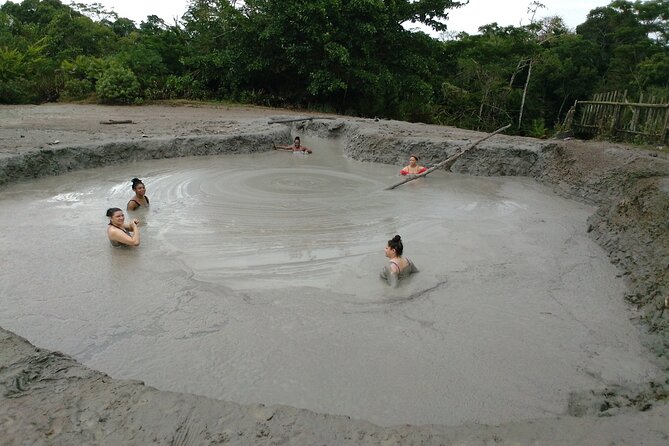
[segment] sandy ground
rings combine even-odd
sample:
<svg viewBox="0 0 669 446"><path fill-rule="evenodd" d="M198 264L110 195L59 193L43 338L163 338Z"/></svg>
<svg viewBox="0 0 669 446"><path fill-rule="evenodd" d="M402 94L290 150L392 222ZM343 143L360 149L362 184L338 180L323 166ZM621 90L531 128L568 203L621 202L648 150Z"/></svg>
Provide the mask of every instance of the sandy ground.
<svg viewBox="0 0 669 446"><path fill-rule="evenodd" d="M7 444L514 444L630 444L665 445L669 440L668 382L654 382L634 389L616 388L574 395L563 416L494 426L400 426L386 428L346 417L316 413L284 406L251 406L156 390L137 382L115 380L83 366L65 355L38 349L12 333L2 330L0 334L0 429ZM642 152L619 145L573 141L558 143L500 136L481 150L464 156L452 169L457 172L482 175L526 175L554 188L560 194L599 206L589 221L591 236L605 249L628 283L627 300L639 310L640 328L651 332L647 344L658 356L658 365L666 367L668 320L663 301L669 292L667 275L669 170L664 152ZM266 124L272 118L310 115L283 110L243 107L179 106L108 107L49 104L41 106L0 106L0 185L80 168L118 162L118 152L145 159L229 150L238 134L254 138L261 145L288 138L287 126ZM293 124L301 131L320 136L341 135L348 139L347 154L353 158L398 164L417 147L430 163L482 136L474 132L416 124L335 117L312 124ZM101 124L109 120L132 120L131 124ZM166 149L166 141L175 141Z"/></svg>

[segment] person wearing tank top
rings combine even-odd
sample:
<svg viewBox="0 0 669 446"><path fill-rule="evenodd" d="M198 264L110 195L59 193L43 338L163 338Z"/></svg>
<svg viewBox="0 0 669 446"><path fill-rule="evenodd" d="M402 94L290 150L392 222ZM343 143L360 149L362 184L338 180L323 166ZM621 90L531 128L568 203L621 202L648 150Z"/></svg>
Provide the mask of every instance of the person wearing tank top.
<svg viewBox="0 0 669 446"><path fill-rule="evenodd" d="M127 204L127 211L133 211L142 206L147 207L149 206L149 198L145 195L146 191L145 186L141 180L137 178L132 178L132 190L136 193Z"/></svg>
<svg viewBox="0 0 669 446"><path fill-rule="evenodd" d="M403 244L400 236L396 235L393 239L389 240L385 249L385 256L389 259L389 263L384 267L380 274L382 279L386 280L391 287L397 287L400 279L407 278L410 274L418 272L418 268L413 263L410 259L402 256L403 250Z"/></svg>

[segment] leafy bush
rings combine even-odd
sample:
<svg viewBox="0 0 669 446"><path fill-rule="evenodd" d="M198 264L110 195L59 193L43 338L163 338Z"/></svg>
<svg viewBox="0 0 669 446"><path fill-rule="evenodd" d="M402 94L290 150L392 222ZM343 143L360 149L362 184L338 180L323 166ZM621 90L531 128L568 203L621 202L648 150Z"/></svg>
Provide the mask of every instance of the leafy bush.
<svg viewBox="0 0 669 446"><path fill-rule="evenodd" d="M154 80L152 84L147 86L144 90L144 94L147 100L179 99L200 100L208 98L208 92L202 82L193 78L189 73L181 76L171 75Z"/></svg>
<svg viewBox="0 0 669 446"><path fill-rule="evenodd" d="M116 104L129 104L141 102L140 91L140 85L134 73L129 69L125 67L117 65L113 65L105 70L96 85L96 90L99 101L103 103Z"/></svg>
<svg viewBox="0 0 669 446"><path fill-rule="evenodd" d="M108 59L91 56L78 56L73 60L65 59L60 66L61 72L68 78L87 79L95 83L96 80L101 77L106 68L113 64L113 59Z"/></svg>
<svg viewBox="0 0 669 446"><path fill-rule="evenodd" d="M544 119L533 119L529 130L528 131L528 135L535 138L539 138L543 139L547 137L548 130L545 125Z"/></svg>
<svg viewBox="0 0 669 446"><path fill-rule="evenodd" d="M0 47L0 103L22 103L39 102L48 99L53 96L54 87L53 79L49 74L54 68L43 54L45 46L42 41L23 49Z"/></svg>
<svg viewBox="0 0 669 446"><path fill-rule="evenodd" d="M249 104L273 107L285 107L287 103L286 99L282 97L265 91L262 89L254 90L244 90L234 95L233 98L239 102L245 104Z"/></svg>
<svg viewBox="0 0 669 446"><path fill-rule="evenodd" d="M65 81L62 91L60 95L62 99L67 100L74 100L83 99L91 95L94 91L93 83L87 79L69 79Z"/></svg>
<svg viewBox="0 0 669 446"><path fill-rule="evenodd" d="M171 99L179 98L190 99L201 99L206 96L204 87L201 82L195 79L189 74L179 76L169 75L166 80L165 87Z"/></svg>
<svg viewBox="0 0 669 446"><path fill-rule="evenodd" d="M9 81L0 82L0 104L13 104L30 103L37 100L37 96L31 93L34 92L34 86L24 79L13 79Z"/></svg>

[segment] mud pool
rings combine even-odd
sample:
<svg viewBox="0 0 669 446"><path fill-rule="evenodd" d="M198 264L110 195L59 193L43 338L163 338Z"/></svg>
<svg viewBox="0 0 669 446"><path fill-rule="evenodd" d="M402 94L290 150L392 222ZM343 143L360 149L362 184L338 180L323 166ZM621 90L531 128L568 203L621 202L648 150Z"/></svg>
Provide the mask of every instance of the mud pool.
<svg viewBox="0 0 669 446"><path fill-rule="evenodd" d="M648 381L659 373L641 344L622 297L625 288L603 251L586 236L586 221L593 207L560 198L530 180L515 178L480 178L438 173L388 192L382 189L398 180L398 166L362 163L344 158L337 142L303 139L303 144L316 150L310 157L283 152L160 160L90 170L14 185L0 191L1 221L0 324L41 347L63 351L87 365L118 378L139 379L159 389L193 393L243 403L282 404L365 419L381 425L495 423L564 414L570 391L602 388L610 384ZM112 249L105 236L107 207L125 207L134 175L144 179L152 208L130 214L143 222L139 249ZM395 234L403 236L406 253L422 271L393 291L379 280L385 242Z"/></svg>

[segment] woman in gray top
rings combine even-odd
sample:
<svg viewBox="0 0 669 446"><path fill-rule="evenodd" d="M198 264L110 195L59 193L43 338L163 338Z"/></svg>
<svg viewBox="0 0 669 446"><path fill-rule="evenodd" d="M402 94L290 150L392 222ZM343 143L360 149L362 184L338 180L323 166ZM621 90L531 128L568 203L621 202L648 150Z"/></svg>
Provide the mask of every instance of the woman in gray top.
<svg viewBox="0 0 669 446"><path fill-rule="evenodd" d="M385 256L389 259L389 263L385 266L381 272L381 277L387 281L392 287L398 287L399 279L407 277L413 273L418 272L418 270L414 264L407 257L402 257L403 249L402 241L400 236L396 235L393 239L389 240L385 249Z"/></svg>

